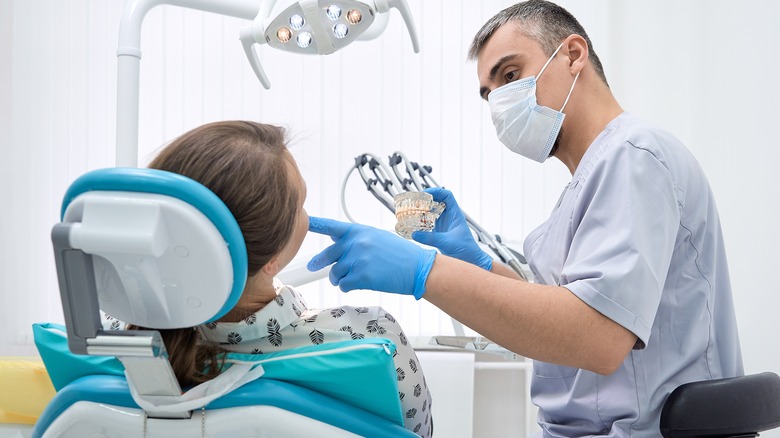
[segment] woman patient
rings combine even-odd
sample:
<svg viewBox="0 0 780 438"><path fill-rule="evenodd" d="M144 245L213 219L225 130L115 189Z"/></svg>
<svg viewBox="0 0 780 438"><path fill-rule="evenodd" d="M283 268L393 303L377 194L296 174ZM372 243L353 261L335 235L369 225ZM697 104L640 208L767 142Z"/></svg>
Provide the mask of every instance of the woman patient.
<svg viewBox="0 0 780 438"><path fill-rule="evenodd" d="M370 337L386 338L396 343L397 353L394 357L405 427L424 437L431 436L431 399L419 361L399 325L391 315L379 307L343 307L327 309L309 309L300 294L291 287L282 284L274 278L293 258L299 249L308 230L308 216L303 206L307 188L293 158L286 146L285 131L279 127L246 121L228 121L207 124L183 134L162 150L148 167L184 175L206 186L225 203L237 221L245 240L248 258L248 277L243 293L236 306L218 321L192 329L159 330L165 342L173 369L182 387L192 386L216 377L222 365L217 355L226 351L258 354L310 345ZM119 322L107 317L106 325L118 328Z"/></svg>

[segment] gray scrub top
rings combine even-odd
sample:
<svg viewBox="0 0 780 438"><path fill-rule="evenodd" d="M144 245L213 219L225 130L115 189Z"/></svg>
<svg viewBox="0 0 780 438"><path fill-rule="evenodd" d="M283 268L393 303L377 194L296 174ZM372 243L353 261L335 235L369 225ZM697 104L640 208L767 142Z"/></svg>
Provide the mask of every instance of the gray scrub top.
<svg viewBox="0 0 780 438"><path fill-rule="evenodd" d="M659 436L659 418L663 402L672 390L685 382L743 375L743 369L723 238L715 202L704 173L690 152L671 134L625 112L610 122L587 150L549 219L528 236L523 246L536 282L566 287L588 305L637 335L638 343L617 371L607 377L585 370L535 361L531 389L533 402L540 408L538 420L544 437L641 437Z"/></svg>

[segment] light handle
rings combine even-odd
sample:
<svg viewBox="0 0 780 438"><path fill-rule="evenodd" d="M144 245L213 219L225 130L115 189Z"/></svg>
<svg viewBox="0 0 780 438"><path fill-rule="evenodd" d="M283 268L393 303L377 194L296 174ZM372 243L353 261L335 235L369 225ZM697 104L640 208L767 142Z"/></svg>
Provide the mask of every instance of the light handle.
<svg viewBox="0 0 780 438"><path fill-rule="evenodd" d="M239 32L239 38L246 56L256 76L265 89L270 89L270 82L263 68L259 57L254 48L254 44L262 44L266 42L263 36L264 32L264 27L263 22L268 18L277 0L261 0L258 12L251 25L242 27Z"/></svg>
<svg viewBox="0 0 780 438"><path fill-rule="evenodd" d="M390 8L396 8L401 14L407 28L413 47L414 53L419 53L420 49L419 40L414 21L410 10L406 0L374 0L375 5L377 12L382 13L388 12Z"/></svg>
<svg viewBox="0 0 780 438"><path fill-rule="evenodd" d="M254 48L254 46L257 42L254 36L253 25L242 27L240 33L240 40L248 60L255 74L265 89L270 89L270 82L261 64L260 58Z"/></svg>

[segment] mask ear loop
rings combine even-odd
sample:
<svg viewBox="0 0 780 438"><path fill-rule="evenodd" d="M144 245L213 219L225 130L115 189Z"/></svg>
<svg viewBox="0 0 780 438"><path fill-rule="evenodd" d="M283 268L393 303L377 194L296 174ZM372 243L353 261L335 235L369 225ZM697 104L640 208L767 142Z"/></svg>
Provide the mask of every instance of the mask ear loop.
<svg viewBox="0 0 780 438"><path fill-rule="evenodd" d="M547 67L561 48L563 44L562 42L556 49L544 65L536 77L536 81L541 76L546 69Z"/></svg>
<svg viewBox="0 0 780 438"><path fill-rule="evenodd" d="M580 72L579 71L575 77L575 78L568 94L563 104L563 105L559 111L560 112L562 113L569 100L570 97L573 91L573 89L580 74Z"/></svg>
<svg viewBox="0 0 780 438"><path fill-rule="evenodd" d="M561 43L556 49L544 65L536 77L536 81L541 76L555 56L562 47L563 43ZM575 77L575 78L564 102L559 112L563 112L563 110L567 104L573 91L573 89L580 74L579 71Z"/></svg>

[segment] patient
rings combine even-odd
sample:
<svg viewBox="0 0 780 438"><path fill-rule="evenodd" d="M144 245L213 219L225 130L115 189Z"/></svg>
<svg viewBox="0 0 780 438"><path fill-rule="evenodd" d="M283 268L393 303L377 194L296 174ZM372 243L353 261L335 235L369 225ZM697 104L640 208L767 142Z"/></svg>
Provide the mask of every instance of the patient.
<svg viewBox="0 0 780 438"><path fill-rule="evenodd" d="M246 243L248 259L248 278L242 295L236 306L218 321L192 329L159 330L165 342L173 369L182 388L210 380L219 373L222 365L217 355L226 351L258 354L310 345L370 337L386 338L396 343L397 353L394 357L405 427L424 437L431 436L431 398L418 360L399 325L391 315L379 307L343 307L327 309L309 309L299 293L274 278L296 255L308 230L308 216L303 207L307 189L293 158L285 144L285 131L279 127L244 121L228 121L207 124L185 133L162 150L149 167L183 175L201 183L223 200L237 221ZM107 316L106 325L119 329L119 322Z"/></svg>

